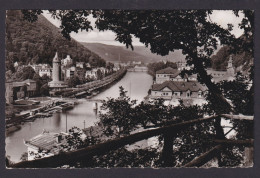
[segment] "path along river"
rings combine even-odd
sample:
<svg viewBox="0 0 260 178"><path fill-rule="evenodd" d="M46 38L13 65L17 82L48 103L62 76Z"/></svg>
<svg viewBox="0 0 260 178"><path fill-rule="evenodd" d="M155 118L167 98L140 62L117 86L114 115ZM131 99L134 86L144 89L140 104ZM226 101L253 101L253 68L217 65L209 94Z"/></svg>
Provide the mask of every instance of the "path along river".
<svg viewBox="0 0 260 178"><path fill-rule="evenodd" d="M51 132L55 132L66 131L66 113L55 113L52 117L48 118L39 118L32 122L28 122L23 125L21 129L11 134L6 137L6 155L10 156L11 161L15 162L19 162L22 154L27 151L27 147L24 144L24 140L28 140L33 137L41 133L43 129L47 130ZM112 86L96 96L91 99L105 99L108 97L118 98L119 94L119 86L123 86L128 93L127 93L132 99L136 99L140 102L148 93L148 91L152 84L152 76L144 72L127 72L125 76L119 81ZM94 125L98 121L97 116L93 109L93 102L83 99L83 101L81 104L77 105L71 110L67 111L67 128L69 129L74 126L83 129L84 127L84 120L85 122L85 127L89 127Z"/></svg>

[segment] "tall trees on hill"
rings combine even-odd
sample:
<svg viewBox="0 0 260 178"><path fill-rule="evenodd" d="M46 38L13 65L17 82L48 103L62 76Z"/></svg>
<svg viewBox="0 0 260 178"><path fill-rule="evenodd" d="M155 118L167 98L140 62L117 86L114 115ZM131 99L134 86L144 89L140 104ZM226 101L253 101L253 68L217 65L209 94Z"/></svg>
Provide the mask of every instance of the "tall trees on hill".
<svg viewBox="0 0 260 178"><path fill-rule="evenodd" d="M72 39L70 41L63 37L62 36L58 29L45 19L42 15L39 19L39 21L31 23L25 20L23 20L23 16L21 12L17 10L7 10L6 27L6 52L7 70L13 69L12 68L13 63L18 62L21 64L36 63L46 63L51 64L53 58L56 51L58 51L60 57L65 57L69 54L75 61L80 61L89 62L90 56L93 60L89 63L94 63L99 66L105 66L105 61L95 54L90 51L82 45ZM34 15L29 15L30 18L34 19Z"/></svg>

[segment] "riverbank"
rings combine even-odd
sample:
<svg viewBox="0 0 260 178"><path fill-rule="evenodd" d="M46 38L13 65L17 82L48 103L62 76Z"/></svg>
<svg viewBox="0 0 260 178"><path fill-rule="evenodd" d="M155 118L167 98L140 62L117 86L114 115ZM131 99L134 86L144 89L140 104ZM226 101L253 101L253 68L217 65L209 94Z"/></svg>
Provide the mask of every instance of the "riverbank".
<svg viewBox="0 0 260 178"><path fill-rule="evenodd" d="M23 140L28 140L35 136L40 134L44 129L53 132L66 132L66 127L68 131L71 127L77 127L81 129L88 128L92 126L96 126L99 119L97 113L93 108L93 102L88 100L84 98L80 99L76 98L68 98L63 97L62 100L69 101L80 102L71 109L66 112L60 110L59 112L53 113L53 116L46 118L40 118L36 119L32 122L25 122L21 125L21 129L14 132L7 136L6 137L6 155L10 156L11 161L19 162L22 154L27 151L27 147L24 144ZM152 77L145 72L127 72L123 78L95 96L93 96L91 100L104 100L108 97L115 98L119 97L119 87L121 86L127 91L132 100L134 99L140 101L142 101L145 96L147 96L147 92L152 84ZM98 128L95 133L101 133ZM59 96L53 99L61 99ZM98 103L98 107L100 107L101 103ZM41 100L41 98L38 99Z"/></svg>
<svg viewBox="0 0 260 178"><path fill-rule="evenodd" d="M24 111L24 110L19 112L19 114L14 114L14 116L10 118L6 118L6 133L7 135L20 129L20 125L25 122L31 122L38 118L42 117L46 117L47 118L52 116L53 114L54 113L59 111L62 110L72 109L76 103L77 102L67 101L61 99L55 100L51 99L46 101L44 101L44 105L43 103L39 105Z"/></svg>
<svg viewBox="0 0 260 178"><path fill-rule="evenodd" d="M123 68L121 69L115 73L104 78L100 80L95 81L86 83L87 84L78 85L76 89L73 89L73 91L65 92L64 92L60 94L64 97L79 97L91 94L91 92L94 92L105 87L110 85L124 77L127 71L125 68Z"/></svg>

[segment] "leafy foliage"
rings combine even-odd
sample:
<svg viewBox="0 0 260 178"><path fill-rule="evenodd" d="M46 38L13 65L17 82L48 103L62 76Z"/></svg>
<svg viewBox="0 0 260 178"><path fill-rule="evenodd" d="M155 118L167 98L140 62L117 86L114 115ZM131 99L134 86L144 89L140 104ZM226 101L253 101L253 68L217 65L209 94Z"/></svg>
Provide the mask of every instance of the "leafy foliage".
<svg viewBox="0 0 260 178"><path fill-rule="evenodd" d="M76 76L74 76L70 78L69 78L67 82L69 87L75 87L80 84L81 84L79 77L75 75Z"/></svg>
<svg viewBox="0 0 260 178"><path fill-rule="evenodd" d="M212 61L212 68L218 70L226 70L227 64L228 64L229 56L231 55L231 51L230 47L226 46L224 46L218 51L216 55L213 55L211 59ZM244 51L241 51L241 53L239 53L233 56L233 66L239 69L240 67L241 71L244 71L249 72L250 66L251 66L253 62L253 58L252 54L249 53Z"/></svg>
<svg viewBox="0 0 260 178"><path fill-rule="evenodd" d="M175 69L177 69L177 65L176 63L167 61L166 63L162 62L149 63L148 66L149 74L150 74L154 77L155 77L156 71L169 67L171 67Z"/></svg>

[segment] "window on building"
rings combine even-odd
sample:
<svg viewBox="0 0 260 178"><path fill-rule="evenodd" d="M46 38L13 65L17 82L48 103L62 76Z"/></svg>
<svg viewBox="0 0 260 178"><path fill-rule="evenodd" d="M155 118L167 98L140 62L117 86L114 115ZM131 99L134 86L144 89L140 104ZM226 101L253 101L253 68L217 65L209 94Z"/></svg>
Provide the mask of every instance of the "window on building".
<svg viewBox="0 0 260 178"><path fill-rule="evenodd" d="M202 96L202 92L200 90L198 93L198 97L201 98Z"/></svg>
<svg viewBox="0 0 260 178"><path fill-rule="evenodd" d="M190 97L190 93L187 93L187 97Z"/></svg>

